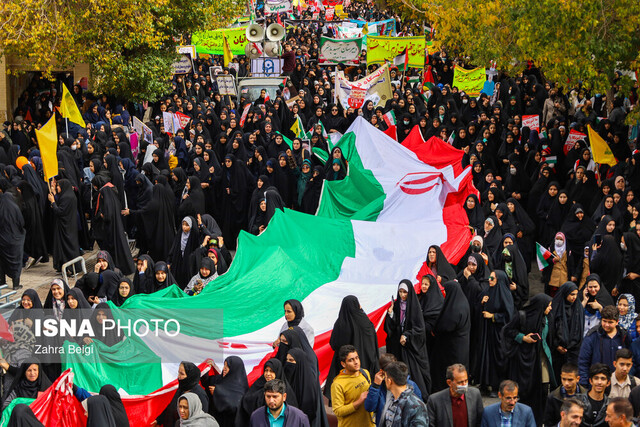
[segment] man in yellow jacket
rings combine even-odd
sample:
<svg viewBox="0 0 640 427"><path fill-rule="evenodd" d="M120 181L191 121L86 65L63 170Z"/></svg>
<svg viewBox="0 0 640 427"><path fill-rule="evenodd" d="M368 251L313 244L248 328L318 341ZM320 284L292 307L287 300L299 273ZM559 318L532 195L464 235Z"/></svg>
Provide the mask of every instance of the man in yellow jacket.
<svg viewBox="0 0 640 427"><path fill-rule="evenodd" d="M336 376L331 386L331 395L333 412L337 417L339 427L374 427L375 425L372 419L372 413L366 411L364 407L364 402L367 396L371 381L370 373L360 367L360 360L356 348L351 345L344 345L339 350L339 359L344 369Z"/></svg>

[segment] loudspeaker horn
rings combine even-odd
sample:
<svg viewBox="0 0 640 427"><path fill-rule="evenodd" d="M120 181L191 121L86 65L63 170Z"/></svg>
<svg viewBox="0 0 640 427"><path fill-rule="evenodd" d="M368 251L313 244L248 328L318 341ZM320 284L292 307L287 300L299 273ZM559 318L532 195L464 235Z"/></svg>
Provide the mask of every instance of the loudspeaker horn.
<svg viewBox="0 0 640 427"><path fill-rule="evenodd" d="M260 42L263 40L264 36L264 30L262 26L258 24L254 23L248 26L246 30L246 37L248 41L253 42Z"/></svg>
<svg viewBox="0 0 640 427"><path fill-rule="evenodd" d="M281 54L281 50L282 48L279 42L269 41L265 43L264 47L264 51L267 56L272 57L279 57Z"/></svg>
<svg viewBox="0 0 640 427"><path fill-rule="evenodd" d="M261 53L258 49L254 43L248 43L245 47L245 54L248 59L255 59L260 57Z"/></svg>
<svg viewBox="0 0 640 427"><path fill-rule="evenodd" d="M266 35L269 41L278 41L282 40L286 36L286 32L284 27L277 23L273 23L268 26L266 31Z"/></svg>

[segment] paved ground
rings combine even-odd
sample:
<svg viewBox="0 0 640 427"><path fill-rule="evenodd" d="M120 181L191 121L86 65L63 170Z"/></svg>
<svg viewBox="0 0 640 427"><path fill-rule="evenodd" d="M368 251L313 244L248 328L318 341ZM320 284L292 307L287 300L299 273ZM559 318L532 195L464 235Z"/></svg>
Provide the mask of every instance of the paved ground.
<svg viewBox="0 0 640 427"><path fill-rule="evenodd" d="M19 300L24 290L31 288L37 291L43 302L49 290L49 285L53 279L62 277L60 273L54 271L51 259L48 263L39 263L27 270L22 272L21 283L25 287L16 294L9 298L12 300ZM534 264L532 270L529 276L530 288L530 295L534 295L543 292L543 286L540 281L541 277L540 273ZM95 256L98 249L96 245L91 251L86 251L83 257L85 260L87 271L92 271L95 264ZM491 398L483 395L483 401L484 407L499 401L497 398ZM332 425L338 425L330 408L326 407ZM75 279L70 276L69 281L69 287L75 286ZM6 289L1 294L5 294L10 290Z"/></svg>

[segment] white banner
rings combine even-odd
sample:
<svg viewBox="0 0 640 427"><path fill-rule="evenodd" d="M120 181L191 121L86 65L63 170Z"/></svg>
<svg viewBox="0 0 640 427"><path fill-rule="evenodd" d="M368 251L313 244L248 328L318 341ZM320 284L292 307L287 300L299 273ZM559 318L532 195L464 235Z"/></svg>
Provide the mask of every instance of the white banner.
<svg viewBox="0 0 640 427"><path fill-rule="evenodd" d="M290 12L292 9L292 4L290 0L267 0L264 4L264 11L265 15L273 14L275 13Z"/></svg>
<svg viewBox="0 0 640 427"><path fill-rule="evenodd" d="M191 72L192 68L192 61L189 55L182 54L179 61L173 63L172 66L173 70L173 74L185 74Z"/></svg>
<svg viewBox="0 0 640 427"><path fill-rule="evenodd" d="M235 82L235 78L231 75L216 75L216 80L218 87L218 92L222 95L227 95L236 96L237 92Z"/></svg>
<svg viewBox="0 0 640 427"><path fill-rule="evenodd" d="M163 112L163 126L166 133L174 134L174 114L169 112Z"/></svg>
<svg viewBox="0 0 640 427"><path fill-rule="evenodd" d="M391 83L388 70L388 65L386 64L376 71L357 81L351 82L346 79L342 71L338 72L336 80L336 95L345 110L350 107L356 109L361 108L366 101L371 100L375 106L384 105L388 99L392 99L392 94Z"/></svg>

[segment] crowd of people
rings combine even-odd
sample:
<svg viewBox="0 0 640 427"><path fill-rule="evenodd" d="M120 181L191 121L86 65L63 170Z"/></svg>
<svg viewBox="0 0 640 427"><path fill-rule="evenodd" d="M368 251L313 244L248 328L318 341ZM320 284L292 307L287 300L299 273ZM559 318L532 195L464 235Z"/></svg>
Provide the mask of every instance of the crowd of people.
<svg viewBox="0 0 640 427"><path fill-rule="evenodd" d="M261 235L277 209L288 208L315 214L324 182L347 177L350 162L340 148L330 149L327 133L343 133L358 116L384 131L389 125L382 117L391 110L398 119L396 138L400 144L416 126L425 141L434 135L463 151L462 167L470 166L477 194L470 195L463 204L474 235L464 256L454 264L437 245L424 254L429 271L417 287L403 279L384 319L385 342L378 342L376 329L353 296L345 297L335 323L330 342L335 353L323 390L312 326L305 322L303 305L294 299L284 302L286 323L274 343L277 355L265 363L263 375L250 386L241 358L228 357L220 374L203 376L195 364L185 361L179 366L176 396L153 424L207 426L328 426L327 400L340 426L523 426L544 425L625 426L640 413L640 323L634 302L640 297L640 154L636 147L638 126L627 126L625 118L638 101L636 89L624 94L617 85L612 88L613 100L580 86L568 87L544 80L541 71L532 66L516 77L497 75L494 94L471 97L453 86L453 68L465 62L440 51L428 57L436 84L426 91L422 84L423 70L391 71L393 98L377 106L370 100L358 109L334 103L335 73L317 64L319 36L331 34L323 22L306 20L288 29L284 45L286 83L272 100L265 91L254 101L220 95L207 69L220 61L214 57L197 59L192 73L174 76L172 91L155 103L134 103L93 95L74 84L72 94L86 122L86 129L64 120L54 111L61 94L56 83L35 80L20 98L13 122L6 122L0 136L0 284L9 277L19 290L21 271L52 257L55 270L98 244L97 265L71 288L62 280L54 280L44 304L34 290L26 290L9 323L29 331L40 309L51 309L56 319L77 318L79 309L93 309L92 323L111 316L108 300L120 307L133 294L147 294L175 285L194 296L229 268L240 230ZM18 397L35 397L60 375L60 364L38 362L19 352L7 353L0 364L14 379L6 382L3 407ZM77 388L74 392L97 427L130 425L120 399L112 386L105 385L98 396ZM58 125L58 176L46 184L35 131L54 114ZM588 124L605 140L617 161L615 167L594 162L587 137L566 145L571 130L587 134ZM369 21L394 18L397 34L411 35L414 30L394 13L354 3L345 12ZM529 275L540 251L538 246L552 253L542 273L543 293L533 293ZM129 142L134 116L144 121L153 134L152 141L141 139L136 153ZM165 131L162 112L181 112L190 122L170 136ZM28 406L15 405L10 426L35 420ZM377 67L339 65L349 80L357 80ZM243 78L251 74L249 61L240 56L237 67L223 71ZM313 132L308 141L298 138L290 129L298 119ZM538 115L539 130L522 125L522 115ZM500 398L500 402L483 409L481 393ZM97 338L110 347L120 341L114 334ZM329 152L329 161L312 154L314 147ZM134 259L129 244L135 241L137 255ZM90 337L78 340L78 345L91 344ZM419 76L418 83L409 83L409 75ZM296 95L299 99L290 106L285 102Z"/></svg>

